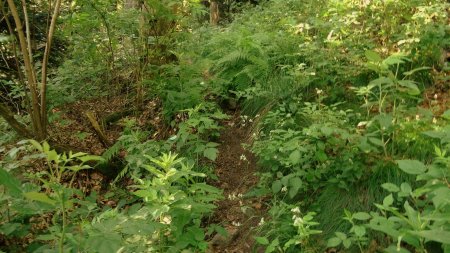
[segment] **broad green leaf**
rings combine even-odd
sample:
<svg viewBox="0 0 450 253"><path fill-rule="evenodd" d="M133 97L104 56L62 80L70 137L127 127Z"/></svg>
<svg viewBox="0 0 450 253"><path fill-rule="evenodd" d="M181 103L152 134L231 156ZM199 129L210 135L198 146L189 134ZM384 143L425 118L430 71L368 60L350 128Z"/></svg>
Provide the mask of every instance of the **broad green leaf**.
<svg viewBox="0 0 450 253"><path fill-rule="evenodd" d="M100 234L92 236L90 236L87 240L87 244L90 250L90 252L107 253L116 252L120 249L122 241L122 236L118 233L113 233L111 228L111 233L106 234Z"/></svg>
<svg viewBox="0 0 450 253"><path fill-rule="evenodd" d="M443 186L438 188L433 191L434 196L432 199L434 205L437 210L446 206L450 206L450 190L447 186Z"/></svg>
<svg viewBox="0 0 450 253"><path fill-rule="evenodd" d="M390 192L398 192L400 190L398 186L394 184L390 183L385 183L381 185L382 187L383 188Z"/></svg>
<svg viewBox="0 0 450 253"><path fill-rule="evenodd" d="M413 74L418 71L427 70L432 68L429 67L418 67L420 68L416 68L410 71L409 71L402 73L406 76L408 76Z"/></svg>
<svg viewBox="0 0 450 253"><path fill-rule="evenodd" d="M388 247L389 248L384 249L384 252L389 253L411 253L410 251L400 247L399 249L396 245L392 245Z"/></svg>
<svg viewBox="0 0 450 253"><path fill-rule="evenodd" d="M0 169L0 185L4 185L9 192L10 195L14 197L18 197L22 194L21 183L18 179L9 174L8 172L1 168Z"/></svg>
<svg viewBox="0 0 450 253"><path fill-rule="evenodd" d="M29 140L29 141L32 145L33 146L38 150L38 151L43 152L43 148L41 144L38 142L32 139Z"/></svg>
<svg viewBox="0 0 450 253"><path fill-rule="evenodd" d="M410 80L401 80L397 82L399 83L399 85L406 88L406 92L410 95L418 95L420 94L420 90L415 82Z"/></svg>
<svg viewBox="0 0 450 253"><path fill-rule="evenodd" d="M206 148L203 153L204 156L209 159L213 161L215 161L217 157L218 149L216 148Z"/></svg>
<svg viewBox="0 0 450 253"><path fill-rule="evenodd" d="M219 144L214 142L210 142L206 144L206 147L213 148L220 146L219 145Z"/></svg>
<svg viewBox="0 0 450 253"><path fill-rule="evenodd" d="M409 219L410 223L414 225L417 229L420 229L421 225L421 223L418 219L418 212L411 207L408 201L407 200L404 204L405 213Z"/></svg>
<svg viewBox="0 0 450 253"><path fill-rule="evenodd" d="M50 147L48 143L45 141L42 143L42 148L44 153L46 153L50 151Z"/></svg>
<svg viewBox="0 0 450 253"><path fill-rule="evenodd" d="M9 224L8 222L1 225L0 226L0 233L7 236L23 227L24 225L20 223L14 223L10 222Z"/></svg>
<svg viewBox="0 0 450 253"><path fill-rule="evenodd" d="M449 120L450 120L450 110L446 110L441 116L446 119Z"/></svg>
<svg viewBox="0 0 450 253"><path fill-rule="evenodd" d="M59 163L59 157L60 157L55 150L48 150L50 151L46 151L45 153L47 156L47 160L50 161L54 161L55 163Z"/></svg>
<svg viewBox="0 0 450 253"><path fill-rule="evenodd" d="M373 118L376 119L382 128L387 129L392 126L393 117L391 115L385 114L380 114Z"/></svg>
<svg viewBox="0 0 450 253"><path fill-rule="evenodd" d="M358 213L354 213L352 216L354 219L363 221L366 220L370 219L371 217L372 216L367 213L363 212L356 212Z"/></svg>
<svg viewBox="0 0 450 253"><path fill-rule="evenodd" d="M391 85L393 84L393 82L390 78L384 77L380 77L378 78L373 80L369 83L372 85L378 86Z"/></svg>
<svg viewBox="0 0 450 253"><path fill-rule="evenodd" d="M401 170L409 174L417 175L420 174L424 173L426 171L426 167L422 162L415 160L397 160L398 165Z"/></svg>
<svg viewBox="0 0 450 253"><path fill-rule="evenodd" d="M345 233L339 232L335 232L336 237L342 240L343 240L347 239L347 235Z"/></svg>
<svg viewBox="0 0 450 253"><path fill-rule="evenodd" d="M381 56L376 52L371 50L367 50L366 52L365 50L365 55L368 60L374 62L381 62L382 60Z"/></svg>
<svg viewBox="0 0 450 253"><path fill-rule="evenodd" d="M266 249L265 253L267 253L274 252L279 245L279 239L277 238L275 239L274 239Z"/></svg>
<svg viewBox="0 0 450 253"><path fill-rule="evenodd" d="M438 242L446 244L450 244L450 231L449 231L434 229L434 230L414 231L410 231L411 234L422 237L429 240Z"/></svg>
<svg viewBox="0 0 450 253"><path fill-rule="evenodd" d="M268 239L265 237L255 237L255 241L262 245L268 245L270 243Z"/></svg>
<svg viewBox="0 0 450 253"><path fill-rule="evenodd" d="M334 238L330 238L327 242L327 248L335 247L341 244L342 240L336 237L332 237Z"/></svg>
<svg viewBox="0 0 450 253"><path fill-rule="evenodd" d="M388 194L388 196L384 198L383 202L383 206L388 207L392 205L394 201L393 196L391 193L389 196Z"/></svg>
<svg viewBox="0 0 450 253"><path fill-rule="evenodd" d="M371 143L381 147L385 146L384 145L383 141L377 138L370 137L369 140Z"/></svg>
<svg viewBox="0 0 450 253"><path fill-rule="evenodd" d="M301 188L302 184L302 180L298 177L294 177L289 180L289 196L290 198L294 198L297 194L299 189Z"/></svg>
<svg viewBox="0 0 450 253"><path fill-rule="evenodd" d="M53 206L56 204L56 201L49 198L46 194L38 192L28 192L24 193L24 195L25 197L31 200L38 201L40 202L49 204Z"/></svg>
<svg viewBox="0 0 450 253"><path fill-rule="evenodd" d="M301 154L299 150L295 150L290 154L289 158L289 162L290 161L292 165L296 165L300 162L301 156Z"/></svg>
<svg viewBox="0 0 450 253"><path fill-rule="evenodd" d="M92 155L87 155L83 156L77 158L84 163L84 162L91 161L104 161L104 158L100 156Z"/></svg>
<svg viewBox="0 0 450 253"><path fill-rule="evenodd" d="M364 226L355 225L353 228L353 230L356 236L361 237L362 237L366 234L366 230Z"/></svg>
<svg viewBox="0 0 450 253"><path fill-rule="evenodd" d="M277 180L273 182L272 185L272 191L274 194L278 193L281 189L282 188L282 184L280 180Z"/></svg>
<svg viewBox="0 0 450 253"><path fill-rule="evenodd" d="M346 240L342 240L344 241L342 242L344 247L347 249L351 246L351 240L349 239L344 239Z"/></svg>
<svg viewBox="0 0 450 253"><path fill-rule="evenodd" d="M400 64L404 63L403 57L401 57L394 55L392 55L390 56L384 60L383 59L383 64L390 65L390 66L393 65Z"/></svg>
<svg viewBox="0 0 450 253"><path fill-rule="evenodd" d="M400 187L402 192L409 195L412 191L412 189L409 183L403 182L405 183L402 183Z"/></svg>

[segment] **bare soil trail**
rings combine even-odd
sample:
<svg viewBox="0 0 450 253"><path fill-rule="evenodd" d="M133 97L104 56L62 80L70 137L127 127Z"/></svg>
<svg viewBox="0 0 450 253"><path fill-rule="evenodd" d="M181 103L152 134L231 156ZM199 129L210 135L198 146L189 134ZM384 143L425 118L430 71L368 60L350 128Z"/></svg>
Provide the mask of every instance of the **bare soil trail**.
<svg viewBox="0 0 450 253"><path fill-rule="evenodd" d="M208 253L240 253L255 252L253 233L253 229L257 226L264 214L265 208L261 198L248 198L244 196L251 188L257 184L258 178L255 174L257 168L256 163L256 159L252 153L244 148L243 144L247 144L251 133L251 126L242 123L239 112L230 113L230 120L223 122L224 128L220 137L219 155L216 161L216 165L215 172L219 180L213 183L216 187L223 188L225 199L217 203L218 207L210 222L223 226L228 232L228 236L224 237L218 234L211 238L209 245Z"/></svg>

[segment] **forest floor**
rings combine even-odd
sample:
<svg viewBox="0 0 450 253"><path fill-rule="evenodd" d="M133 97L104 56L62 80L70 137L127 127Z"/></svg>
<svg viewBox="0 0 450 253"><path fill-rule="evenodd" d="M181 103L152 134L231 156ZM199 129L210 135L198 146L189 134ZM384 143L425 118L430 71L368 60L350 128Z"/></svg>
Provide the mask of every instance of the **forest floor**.
<svg viewBox="0 0 450 253"><path fill-rule="evenodd" d="M243 124L239 111L229 111L230 119L222 122L222 130L219 141L219 153L217 159L213 162L215 173L218 179L209 183L223 190L224 199L216 203L217 209L206 225L215 224L224 227L229 236L223 236L219 234L214 234L208 239L209 243L208 253L240 253L251 252L256 249L253 237L254 233L253 228L257 227L268 208L264 203L264 199L245 196L248 191L258 183L256 159L250 151L243 147L251 141L252 125ZM107 145L101 142L85 114L91 112L102 126L106 137L113 144L118 138L123 128L119 121L112 124L101 124L110 116L125 111L130 106L130 102L124 97L115 97L81 101L66 105L64 109L54 111L56 116L51 127L51 131L57 143L65 143L69 148L74 147L79 151L100 155L107 149ZM126 116L135 120L137 125L142 129L151 129L152 134L151 139L163 139L172 134L173 130L164 126L161 113L161 104L157 101L148 101L143 108L143 112L137 116L131 115ZM85 191L100 190L104 176L100 173L81 173L79 187Z"/></svg>
<svg viewBox="0 0 450 253"><path fill-rule="evenodd" d="M252 252L254 249L253 228L255 228L264 216L266 209L262 198L246 197L246 193L257 184L258 178L255 174L257 169L255 156L248 150L244 148L243 144L247 144L250 140L251 129L250 125L241 124L241 118L239 112L234 112L229 121L223 122L224 128L220 136L219 154L215 164L215 174L219 177L217 181L212 184L224 190L225 199L217 203L218 207L210 222L216 224L223 226L228 232L228 236L224 237L218 234L210 240L210 246L208 252L213 253L239 253Z"/></svg>

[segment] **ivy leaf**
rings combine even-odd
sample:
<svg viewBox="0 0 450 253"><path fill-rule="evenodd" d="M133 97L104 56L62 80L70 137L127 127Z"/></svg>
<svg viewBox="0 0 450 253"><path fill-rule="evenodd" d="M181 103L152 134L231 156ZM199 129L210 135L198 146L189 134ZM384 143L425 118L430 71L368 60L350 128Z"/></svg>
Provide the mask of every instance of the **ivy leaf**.
<svg viewBox="0 0 450 253"><path fill-rule="evenodd" d="M416 175L424 173L426 171L426 167L422 162L415 160L397 160L398 165L400 169L406 173L414 175Z"/></svg>

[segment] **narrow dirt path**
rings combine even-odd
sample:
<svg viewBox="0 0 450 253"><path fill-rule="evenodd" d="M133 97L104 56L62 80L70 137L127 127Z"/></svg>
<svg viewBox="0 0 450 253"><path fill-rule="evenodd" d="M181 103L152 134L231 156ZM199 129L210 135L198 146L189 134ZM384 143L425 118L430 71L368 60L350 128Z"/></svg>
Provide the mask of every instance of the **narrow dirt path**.
<svg viewBox="0 0 450 253"><path fill-rule="evenodd" d="M216 163L216 174L219 180L214 183L214 185L224 190L225 199L217 203L218 207L213 217L212 222L225 228L229 234L226 238L217 234L210 241L209 253L243 253L252 252L254 241L252 234L252 228L258 225L264 212L264 207L260 198L246 198L245 195L249 189L257 184L259 178L255 175L256 169L256 159L250 151L244 149L242 145L248 141L250 132L250 126L241 123L239 112L235 112L229 121L224 121L224 129L221 134L220 139L219 153Z"/></svg>

